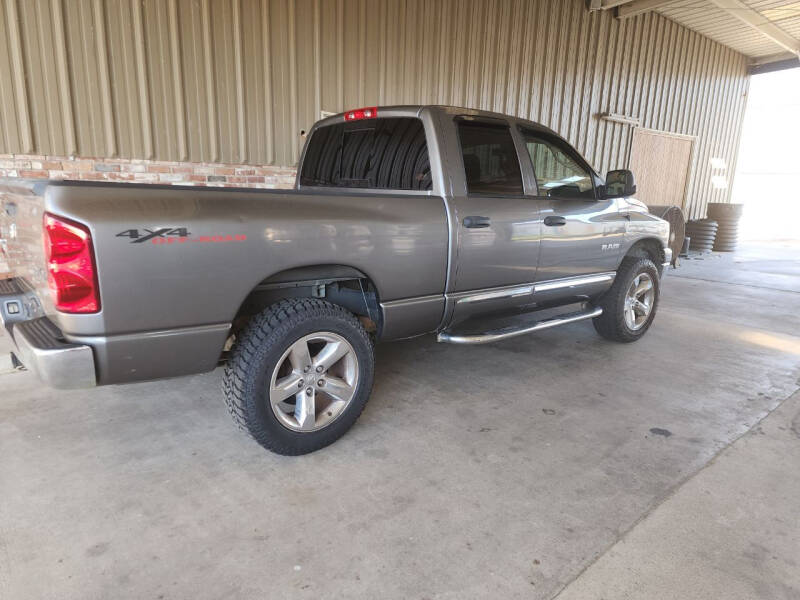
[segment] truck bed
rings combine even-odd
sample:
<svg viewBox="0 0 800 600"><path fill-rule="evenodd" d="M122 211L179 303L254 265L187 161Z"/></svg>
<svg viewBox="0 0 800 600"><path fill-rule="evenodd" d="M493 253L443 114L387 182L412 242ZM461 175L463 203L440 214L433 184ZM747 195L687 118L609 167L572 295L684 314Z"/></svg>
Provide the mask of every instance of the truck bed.
<svg viewBox="0 0 800 600"><path fill-rule="evenodd" d="M427 315L433 331L442 315L449 238L443 199L427 193L391 194L315 191L313 195L291 190L266 190L75 182L21 183L5 186L2 217L12 271L35 287L44 303L49 301L41 244L42 210L90 226L100 290L101 310L94 314L57 314L45 303L45 310L70 342L91 344L98 356L98 380L135 380L202 371L215 365L233 319L245 299L256 286L291 269L324 265L341 265L361 272L373 283L381 303L397 303L410 298L432 297ZM165 355L174 356L173 364L164 369L145 355ZM114 373L103 373L103 364L116 364Z"/></svg>

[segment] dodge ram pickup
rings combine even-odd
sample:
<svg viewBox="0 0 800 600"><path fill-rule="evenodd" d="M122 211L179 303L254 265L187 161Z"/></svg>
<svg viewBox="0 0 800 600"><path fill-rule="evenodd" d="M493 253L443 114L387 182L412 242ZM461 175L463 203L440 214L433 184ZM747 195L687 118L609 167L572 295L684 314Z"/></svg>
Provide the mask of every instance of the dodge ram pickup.
<svg viewBox="0 0 800 600"><path fill-rule="evenodd" d="M353 425L367 402L373 382L373 343L433 333L446 343L477 345L591 318L598 333L607 339L629 343L643 337L656 315L662 271L670 259L668 223L654 216L635 197L634 175L628 170L610 171L604 179L558 134L540 124L496 113L443 106L398 106L355 109L317 122L307 135L293 191L76 182L4 183L1 239L15 278L0 280L0 314L15 346L13 359L53 387L71 388L124 383L206 372L224 363L223 394L235 422L265 448L281 454L305 454L334 442Z"/></svg>

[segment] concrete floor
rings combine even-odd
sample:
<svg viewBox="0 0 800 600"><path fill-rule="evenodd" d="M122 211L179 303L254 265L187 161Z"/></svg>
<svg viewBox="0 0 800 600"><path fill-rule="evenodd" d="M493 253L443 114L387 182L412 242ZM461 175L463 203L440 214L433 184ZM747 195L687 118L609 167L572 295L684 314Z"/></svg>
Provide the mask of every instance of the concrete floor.
<svg viewBox="0 0 800 600"><path fill-rule="evenodd" d="M264 451L233 428L219 395L220 372L189 378L76 392L55 392L39 386L28 372L0 374L0 599L211 598L589 598L800 598L800 525L796 509L799 494L800 394L787 401L800 385L800 245L745 248L732 256L689 261L665 278L659 315L647 337L633 345L606 343L585 322L485 347L444 346L429 338L379 346L375 392L360 421L340 442L320 452L301 458L278 457Z"/></svg>

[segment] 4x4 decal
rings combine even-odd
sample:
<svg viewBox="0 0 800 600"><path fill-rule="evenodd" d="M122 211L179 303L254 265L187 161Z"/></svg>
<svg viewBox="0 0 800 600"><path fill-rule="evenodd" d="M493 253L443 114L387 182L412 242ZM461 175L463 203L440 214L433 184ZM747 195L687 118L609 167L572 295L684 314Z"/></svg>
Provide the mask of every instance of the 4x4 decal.
<svg viewBox="0 0 800 600"><path fill-rule="evenodd" d="M152 230L145 228L141 230L137 229L129 229L116 234L116 237L126 237L130 238L130 243L140 243L149 242L156 244L197 243L208 243L237 242L246 241L247 237L246 234L233 234L192 236L187 227L167 227Z"/></svg>
<svg viewBox="0 0 800 600"><path fill-rule="evenodd" d="M144 233L142 235L138 229L130 229L116 234L116 237L127 237L131 238L131 243L142 243L157 238L162 238L167 236L188 237L190 234L187 228L182 227L180 228L162 228L154 230L147 229L143 229Z"/></svg>

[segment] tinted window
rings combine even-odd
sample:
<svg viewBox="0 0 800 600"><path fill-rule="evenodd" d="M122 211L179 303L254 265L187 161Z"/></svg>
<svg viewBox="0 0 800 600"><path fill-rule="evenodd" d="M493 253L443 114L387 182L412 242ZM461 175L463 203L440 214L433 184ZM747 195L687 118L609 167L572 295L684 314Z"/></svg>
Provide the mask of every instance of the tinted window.
<svg viewBox="0 0 800 600"><path fill-rule="evenodd" d="M527 149L532 161L538 188L540 194L555 197L579 197L594 198L594 192L591 174L587 169L580 165L571 152L561 141L527 132L524 135Z"/></svg>
<svg viewBox="0 0 800 600"><path fill-rule="evenodd" d="M520 169L515 147L509 128L505 126L498 126L475 122L461 121L458 126L468 192L495 195L523 195L523 189Z"/></svg>
<svg viewBox="0 0 800 600"><path fill-rule="evenodd" d="M309 143L302 168L300 183L305 186L356 187L377 189L422 190L432 190L430 165L424 130L421 120L414 118L380 118L339 124L323 127L315 131Z"/></svg>

